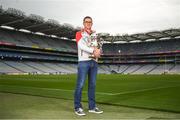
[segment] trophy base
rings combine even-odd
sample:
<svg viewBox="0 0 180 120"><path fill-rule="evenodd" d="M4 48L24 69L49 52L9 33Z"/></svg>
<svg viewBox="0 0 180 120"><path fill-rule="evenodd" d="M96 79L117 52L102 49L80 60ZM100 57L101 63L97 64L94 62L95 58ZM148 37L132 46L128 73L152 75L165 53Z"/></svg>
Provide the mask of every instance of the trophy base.
<svg viewBox="0 0 180 120"><path fill-rule="evenodd" d="M97 58L94 56L90 56L88 57L96 61L97 62L98 62L98 58Z"/></svg>
<svg viewBox="0 0 180 120"><path fill-rule="evenodd" d="M89 56L89 58L96 59L96 57L92 55L93 56Z"/></svg>

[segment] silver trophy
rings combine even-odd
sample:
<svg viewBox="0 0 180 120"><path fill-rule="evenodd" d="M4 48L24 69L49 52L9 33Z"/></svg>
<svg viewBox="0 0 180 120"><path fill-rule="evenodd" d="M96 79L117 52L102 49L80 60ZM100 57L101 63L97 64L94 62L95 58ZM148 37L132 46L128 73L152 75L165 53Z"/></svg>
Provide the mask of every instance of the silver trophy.
<svg viewBox="0 0 180 120"><path fill-rule="evenodd" d="M100 36L99 36L96 34L91 34L89 39L90 43L89 41L89 47L97 47L99 50L100 48L101 54L103 53L102 48L104 41L104 39ZM92 59L98 60L98 58L97 58L92 54L92 55L88 57L90 58L94 58Z"/></svg>

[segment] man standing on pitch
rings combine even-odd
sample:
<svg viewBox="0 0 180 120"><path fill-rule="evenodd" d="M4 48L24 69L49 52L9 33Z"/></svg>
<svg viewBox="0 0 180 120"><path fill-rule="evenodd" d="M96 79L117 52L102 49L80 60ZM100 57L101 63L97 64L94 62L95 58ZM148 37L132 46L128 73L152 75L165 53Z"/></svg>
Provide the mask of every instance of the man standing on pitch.
<svg viewBox="0 0 180 120"><path fill-rule="evenodd" d="M95 99L95 95L96 79L98 67L97 58L101 57L100 56L100 49L96 48L98 47L91 46L91 38L96 35L95 31L94 31L91 29L93 24L92 18L88 16L86 16L83 20L83 22L84 28L80 31L76 33L76 40L78 48L78 71L77 82L75 91L74 96L74 105L75 113L80 116L86 115L83 110L82 103L81 105L82 90L87 76L88 74L88 96L89 108L89 112L93 113L97 113L99 114L104 112L102 111L96 107Z"/></svg>

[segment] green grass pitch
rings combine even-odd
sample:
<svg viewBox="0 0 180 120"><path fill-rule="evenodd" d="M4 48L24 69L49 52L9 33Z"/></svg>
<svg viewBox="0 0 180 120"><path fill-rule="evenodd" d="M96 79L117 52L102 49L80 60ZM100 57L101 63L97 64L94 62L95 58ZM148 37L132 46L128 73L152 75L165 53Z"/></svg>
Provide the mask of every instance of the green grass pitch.
<svg viewBox="0 0 180 120"><path fill-rule="evenodd" d="M110 75L105 75L101 74L97 76L96 91L96 99L97 103L105 104L110 105L129 107L136 108L151 109L156 110L173 112L180 113L180 93L179 95L180 87L180 75L120 75L116 74ZM76 75L0 75L0 93L11 93L45 97L46 98L55 98L67 100L73 100L73 95L76 82ZM87 79L85 85L83 89L83 101L86 102L87 100ZM71 106L73 107L73 103Z"/></svg>

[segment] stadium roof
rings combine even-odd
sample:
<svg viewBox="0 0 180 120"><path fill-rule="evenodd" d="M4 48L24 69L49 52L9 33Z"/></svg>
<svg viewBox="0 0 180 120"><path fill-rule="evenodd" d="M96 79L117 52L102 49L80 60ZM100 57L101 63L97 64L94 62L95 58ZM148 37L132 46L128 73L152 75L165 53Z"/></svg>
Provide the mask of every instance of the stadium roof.
<svg viewBox="0 0 180 120"><path fill-rule="evenodd" d="M141 33L129 35L119 35L113 36L109 35L103 36L105 40L105 41L114 42L122 41L129 42L138 40L141 41L145 41L153 39L155 40L159 40L163 38L172 38L179 37L180 35L180 29L171 29L167 30L161 31L156 31L144 33Z"/></svg>
<svg viewBox="0 0 180 120"><path fill-rule="evenodd" d="M28 30L32 32L39 32L43 33L47 35L55 35L59 37L65 37L70 39L74 39L75 37L75 33L80 29L78 28L74 28L72 25L68 24L59 24L59 22L55 20L50 19L46 21L45 21L43 17L39 16L40 15L30 14L29 16L25 15L25 13L19 10L13 8L9 8L6 10L3 9L1 5L0 7L0 26L8 26L12 27L16 29L23 29ZM167 30L161 31L156 31L145 33L141 33L129 35L120 35L112 36L108 34L100 34L104 39L106 41L111 42L115 42L122 41L129 42L137 40L142 41L146 41L150 39L158 40L162 38L173 38L179 36L180 36L180 29L171 29Z"/></svg>
<svg viewBox="0 0 180 120"><path fill-rule="evenodd" d="M28 16L25 15L25 13L19 10L13 8L9 8L6 10L3 9L1 5L0 7L0 26L8 26L12 27L16 29L23 29L28 30L32 32L40 32L49 35L55 35L59 37L64 37L72 39L75 38L75 34L77 30L78 32L78 28L74 28L72 25L68 24L59 24L58 21L50 19L46 21L45 21L43 17L39 16L40 15L31 14Z"/></svg>

